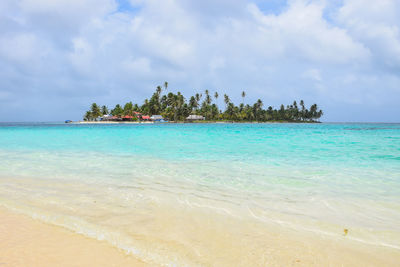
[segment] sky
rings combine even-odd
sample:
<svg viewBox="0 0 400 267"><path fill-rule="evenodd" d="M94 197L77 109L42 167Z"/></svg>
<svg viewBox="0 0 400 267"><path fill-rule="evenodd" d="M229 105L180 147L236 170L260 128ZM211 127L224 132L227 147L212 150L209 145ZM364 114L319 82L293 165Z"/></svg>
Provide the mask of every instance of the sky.
<svg viewBox="0 0 400 267"><path fill-rule="evenodd" d="M110 107L130 101L142 104L145 98L150 97L156 87L168 80L170 92L180 91L186 96L206 90L228 95L237 105L242 101L241 92L246 91L245 103L253 103L259 98L263 100L264 107L285 105L303 99L308 106L316 102L325 114L321 121L332 122L400 122L400 0L286 0L50 0L0 0L0 121L48 121L79 120L93 102ZM225 107L220 99L220 108Z"/></svg>

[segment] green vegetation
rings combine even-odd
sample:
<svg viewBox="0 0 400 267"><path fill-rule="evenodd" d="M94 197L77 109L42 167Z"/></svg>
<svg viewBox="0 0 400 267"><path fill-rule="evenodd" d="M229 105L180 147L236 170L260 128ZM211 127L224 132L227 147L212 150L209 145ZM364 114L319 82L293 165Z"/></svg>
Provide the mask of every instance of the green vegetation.
<svg viewBox="0 0 400 267"><path fill-rule="evenodd" d="M163 88L166 92L169 84L165 82L163 87L158 85L150 99L145 99L144 103L140 106L131 102L126 103L123 108L118 104L109 112L113 116L119 117L126 116L131 116L135 118L135 112L139 112L147 115L162 115L166 120L173 121L184 121L189 115L194 114L204 116L207 121L224 121L247 122L255 121L260 122L282 121L289 122L315 122L319 120L323 113L315 103L306 109L303 99L299 102L300 107L295 100L291 105L284 106L283 103L278 110L269 105L265 110L262 100L258 99L253 105L245 104L246 91L241 92L242 103L237 106L232 102L228 95L224 94L225 111L220 110L217 104L219 95L218 92L214 92L215 103L209 91L205 89L204 94L196 94L187 99L179 92L175 94L171 92L162 95ZM93 103L89 111L85 113L84 120L90 121L109 113L108 109L105 105L100 108L96 103Z"/></svg>

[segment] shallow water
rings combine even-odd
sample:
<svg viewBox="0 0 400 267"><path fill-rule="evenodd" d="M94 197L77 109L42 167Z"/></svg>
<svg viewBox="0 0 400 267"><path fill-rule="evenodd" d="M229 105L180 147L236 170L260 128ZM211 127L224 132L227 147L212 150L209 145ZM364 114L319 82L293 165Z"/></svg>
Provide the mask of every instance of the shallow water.
<svg viewBox="0 0 400 267"><path fill-rule="evenodd" d="M217 262L227 263L229 258L236 263L246 255L256 253L263 242L256 237L262 228L275 227L337 239L343 238L343 229L349 229L348 239L359 243L400 250L400 137L400 124L175 124L129 125L0 124L0 205L73 230L98 239L103 239L143 259L157 264L204 265ZM248 252L231 244L239 241L248 242ZM253 264L261 264L257 255Z"/></svg>

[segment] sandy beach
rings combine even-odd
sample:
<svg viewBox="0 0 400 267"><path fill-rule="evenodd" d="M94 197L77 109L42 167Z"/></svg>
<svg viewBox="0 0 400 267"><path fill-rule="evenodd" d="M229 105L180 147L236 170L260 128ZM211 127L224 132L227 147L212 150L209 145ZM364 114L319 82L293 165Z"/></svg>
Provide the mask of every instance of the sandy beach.
<svg viewBox="0 0 400 267"><path fill-rule="evenodd" d="M49 225L24 215L14 213L0 207L0 267L6 267L29 266L33 267L60 266L149 266L130 255L128 255L107 243L88 238L72 232L60 227Z"/></svg>
<svg viewBox="0 0 400 267"><path fill-rule="evenodd" d="M70 122L70 124L152 124L155 122L151 121L75 121L77 122L73 121L75 122Z"/></svg>
<svg viewBox="0 0 400 267"><path fill-rule="evenodd" d="M348 240L336 240L317 238L311 235L302 235L280 229L261 229L259 225L250 224L242 226L237 233L233 233L236 222L226 224L226 229L222 231L222 225L214 225L221 230L216 236L211 236L209 231L192 233L192 237L198 238L201 234L205 234L214 250L215 255L198 255L198 266L240 266L246 266L247 261L255 266L397 266L400 259L400 253L396 250L362 244ZM106 242L93 239L74 233L61 227L46 224L24 215L19 214L0 208L0 266L143 266L159 266L155 264L147 264L110 245ZM259 235L252 236L250 240L244 234L244 226L259 229ZM247 241L252 240L260 246L255 246ZM171 244L171 248L176 248L176 244ZM185 248L179 248L183 253ZM258 254L258 259L253 257ZM245 253L248 257L242 257Z"/></svg>

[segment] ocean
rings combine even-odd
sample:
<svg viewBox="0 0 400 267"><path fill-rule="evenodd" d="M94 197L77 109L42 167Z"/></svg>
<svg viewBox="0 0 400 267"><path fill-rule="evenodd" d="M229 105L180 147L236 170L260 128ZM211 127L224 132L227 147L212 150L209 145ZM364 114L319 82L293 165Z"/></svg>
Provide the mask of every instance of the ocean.
<svg viewBox="0 0 400 267"><path fill-rule="evenodd" d="M265 263L263 230L276 229L339 241L345 238L353 243L400 250L400 124L349 123L290 124L114 124L0 123L0 206L99 240L103 240L143 260L154 264L172 266L220 265L235 263L239 265L257 266Z"/></svg>

